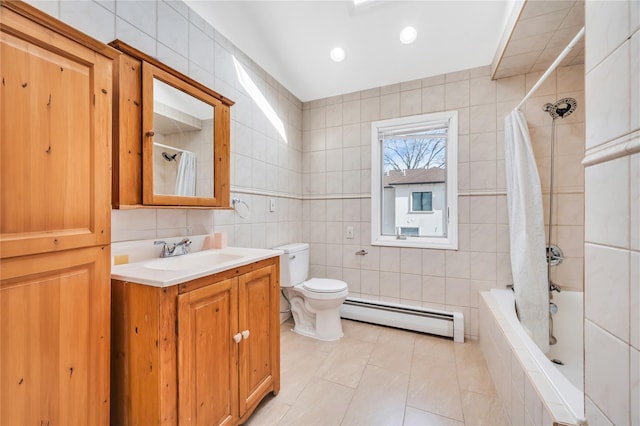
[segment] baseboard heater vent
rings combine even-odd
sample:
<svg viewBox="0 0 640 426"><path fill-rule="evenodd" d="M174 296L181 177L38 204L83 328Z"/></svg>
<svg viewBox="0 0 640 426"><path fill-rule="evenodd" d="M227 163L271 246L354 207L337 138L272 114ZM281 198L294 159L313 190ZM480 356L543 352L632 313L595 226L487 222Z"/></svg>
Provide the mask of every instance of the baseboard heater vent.
<svg viewBox="0 0 640 426"><path fill-rule="evenodd" d="M408 305L397 304L389 302L370 300L348 297L341 307L340 312L342 318L383 325L431 334L450 337L456 342L464 343L464 325L463 314L459 312L450 312Z"/></svg>

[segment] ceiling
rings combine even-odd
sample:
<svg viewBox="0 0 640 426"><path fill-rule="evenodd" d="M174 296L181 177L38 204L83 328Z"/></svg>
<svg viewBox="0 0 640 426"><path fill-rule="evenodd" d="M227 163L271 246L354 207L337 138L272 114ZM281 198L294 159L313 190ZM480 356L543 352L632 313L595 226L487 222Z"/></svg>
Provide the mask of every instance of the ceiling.
<svg viewBox="0 0 640 426"><path fill-rule="evenodd" d="M493 64L493 78L499 78L539 71L545 71L572 40L584 25L584 0L564 0L542 1L526 1L523 7L516 12L517 20L511 32L506 35L504 48L499 49L499 54ZM568 53L559 66L570 66L584 63L584 36Z"/></svg>
<svg viewBox="0 0 640 426"><path fill-rule="evenodd" d="M473 0L371 1L355 8L353 1L209 1L187 0L187 4L265 70L302 101L307 101L491 64L514 4L513 0ZM417 28L417 39L412 45L404 45L399 40L399 32L408 25ZM346 50L346 59L340 63L334 63L329 56L330 49L339 45Z"/></svg>
<svg viewBox="0 0 640 426"><path fill-rule="evenodd" d="M186 0L187 4L303 102L491 64L494 79L546 69L584 24L584 0L373 0L356 7L352 0L299 0L295 1L255 0L216 1ZM404 45L399 40L399 32L409 24L417 29L418 35L414 44ZM561 65L569 65L584 62L584 46L581 42ZM329 58L330 49L337 46L344 47L347 58L339 64Z"/></svg>

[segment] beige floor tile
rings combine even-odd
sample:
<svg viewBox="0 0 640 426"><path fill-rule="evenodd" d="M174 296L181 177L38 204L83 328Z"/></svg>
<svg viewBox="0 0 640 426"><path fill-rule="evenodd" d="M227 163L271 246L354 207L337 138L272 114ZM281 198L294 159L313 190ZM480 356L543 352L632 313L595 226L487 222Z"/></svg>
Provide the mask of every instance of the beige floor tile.
<svg viewBox="0 0 640 426"><path fill-rule="evenodd" d="M416 338L423 335L419 333L411 331L405 330L389 327L379 326L380 328L379 336L377 342L377 343L388 344L395 344L408 346L413 344Z"/></svg>
<svg viewBox="0 0 640 426"><path fill-rule="evenodd" d="M328 356L316 373L317 377L353 388L357 387L369 359L370 355L374 348L374 344L344 336L341 340L341 346L335 348Z"/></svg>
<svg viewBox="0 0 640 426"><path fill-rule="evenodd" d="M270 395L262 401L244 425L249 426L270 426L277 425L288 411L292 407L288 404L283 403L276 399L277 397Z"/></svg>
<svg viewBox="0 0 640 426"><path fill-rule="evenodd" d="M281 348L285 343L287 348L295 352L302 350L325 352L330 352L334 348L340 346L340 340L330 342L313 339L293 332L293 321L289 322L285 322L281 328Z"/></svg>
<svg viewBox="0 0 640 426"><path fill-rule="evenodd" d="M510 424L503 409L502 405L497 396L490 396L473 392L463 391L461 392L465 423L468 426L472 425L501 426Z"/></svg>
<svg viewBox="0 0 640 426"><path fill-rule="evenodd" d="M356 321L346 320L343 319L342 322L343 331L344 335L352 338L372 343L376 343L380 334L382 327L366 323Z"/></svg>
<svg viewBox="0 0 640 426"><path fill-rule="evenodd" d="M384 368L409 373L411 368L411 361L416 334L391 328L383 328L369 360L369 364L378 366Z"/></svg>
<svg viewBox="0 0 640 426"><path fill-rule="evenodd" d="M420 361L412 364L407 402L409 406L461 421L463 420L463 414L459 390L457 382L455 360L451 359L447 360L423 356Z"/></svg>
<svg viewBox="0 0 640 426"><path fill-rule="evenodd" d="M352 425L398 425L402 424L405 408L408 382L409 378L408 374L369 365L365 371L342 423L343 426Z"/></svg>
<svg viewBox="0 0 640 426"><path fill-rule="evenodd" d="M305 341L313 340L303 336L295 335L288 342L281 340L281 388L278 398L282 403L293 404L295 402L302 391L328 357L330 353L316 350L316 345Z"/></svg>
<svg viewBox="0 0 640 426"><path fill-rule="evenodd" d="M403 426L464 426L464 423L459 421L427 412L411 407L407 407L406 410Z"/></svg>
<svg viewBox="0 0 640 426"><path fill-rule="evenodd" d="M254 426L294 425L298 426L403 425L507 425L506 416L487 371L486 363L476 341L457 344L448 339L376 325L347 320L343 320L344 339L334 342L323 342L293 333L293 321L289 320L281 326L281 391L277 397L266 397L246 424Z"/></svg>
<svg viewBox="0 0 640 426"><path fill-rule="evenodd" d="M307 385L296 402L287 412L278 424L298 426L304 425L313 426L325 426L339 425L341 422L354 394L353 389L318 378L314 377ZM277 396L274 400L278 400Z"/></svg>
<svg viewBox="0 0 640 426"><path fill-rule="evenodd" d="M460 389L485 394L491 396L496 396L496 391L485 360L478 343L469 341L463 344L454 345L457 372Z"/></svg>
<svg viewBox="0 0 640 426"><path fill-rule="evenodd" d="M421 362L422 358L426 357L429 358L435 358L449 360L454 359L455 356L454 347L460 345L455 343L451 340L440 337L422 334L415 337L414 355L413 362Z"/></svg>

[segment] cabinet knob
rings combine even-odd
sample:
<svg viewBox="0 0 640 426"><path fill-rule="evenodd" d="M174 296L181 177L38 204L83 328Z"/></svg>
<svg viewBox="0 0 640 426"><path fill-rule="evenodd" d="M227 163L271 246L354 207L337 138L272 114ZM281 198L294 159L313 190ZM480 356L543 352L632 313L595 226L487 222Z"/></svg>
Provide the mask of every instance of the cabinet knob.
<svg viewBox="0 0 640 426"><path fill-rule="evenodd" d="M243 337L241 333L238 333L234 335L233 338L236 343L240 343L240 341L241 341Z"/></svg>
<svg viewBox="0 0 640 426"><path fill-rule="evenodd" d="M246 339L248 338L250 334L249 330L244 330L243 332L242 330L242 334L241 332L243 338Z"/></svg>

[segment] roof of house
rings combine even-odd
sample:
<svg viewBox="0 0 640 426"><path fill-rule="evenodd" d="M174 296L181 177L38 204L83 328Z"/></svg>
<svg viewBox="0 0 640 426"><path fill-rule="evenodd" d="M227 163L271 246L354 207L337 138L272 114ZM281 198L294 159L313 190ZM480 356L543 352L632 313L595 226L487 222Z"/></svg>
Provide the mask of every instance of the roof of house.
<svg viewBox="0 0 640 426"><path fill-rule="evenodd" d="M431 168L427 169L392 170L383 175L383 185L386 186L415 184L441 183L446 181L446 170L441 168Z"/></svg>

